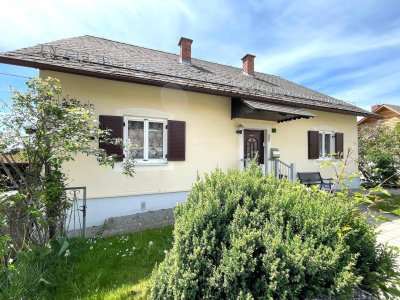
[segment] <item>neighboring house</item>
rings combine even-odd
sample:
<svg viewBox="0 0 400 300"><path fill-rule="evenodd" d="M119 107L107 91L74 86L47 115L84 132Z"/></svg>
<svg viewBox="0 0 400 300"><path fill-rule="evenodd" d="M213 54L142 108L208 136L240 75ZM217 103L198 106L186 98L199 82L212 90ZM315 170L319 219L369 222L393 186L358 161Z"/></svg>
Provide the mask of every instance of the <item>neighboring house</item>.
<svg viewBox="0 0 400 300"><path fill-rule="evenodd" d="M180 55L140 47L91 36L82 36L34 46L0 54L0 62L38 68L42 77L52 76L60 79L65 93L82 101L88 101L94 104L102 127L113 129L114 136L136 144L138 148L134 155L137 161L136 172L134 179L124 176L118 163L114 169L98 166L95 159L79 156L65 167L68 172L71 186L86 186L88 195L88 225L101 225L107 217L133 214L138 212L172 207L184 200L196 177L217 168L225 169L243 169L246 159L259 154L259 162L265 172L273 172L271 155L279 150L280 160L300 171L321 171L324 177L331 177L335 174L328 168L321 168L321 164L334 153L343 152L350 147L357 147L357 116L372 117L376 115L355 106L275 76L254 71L255 56L248 54L242 58L243 69L192 58L191 53L192 40L185 38L179 39ZM111 153L117 154L123 160L123 154L120 149L99 145ZM357 171L357 164L351 164L348 171ZM295 175L286 170L282 174L290 178ZM284 165L279 163L279 169L284 170Z"/></svg>
<svg viewBox="0 0 400 300"><path fill-rule="evenodd" d="M393 128L400 123L400 105L386 104L379 105L373 105L371 108L371 112L379 115L383 117L379 119L370 116L366 116L357 123L359 128L366 125L385 125L391 128Z"/></svg>

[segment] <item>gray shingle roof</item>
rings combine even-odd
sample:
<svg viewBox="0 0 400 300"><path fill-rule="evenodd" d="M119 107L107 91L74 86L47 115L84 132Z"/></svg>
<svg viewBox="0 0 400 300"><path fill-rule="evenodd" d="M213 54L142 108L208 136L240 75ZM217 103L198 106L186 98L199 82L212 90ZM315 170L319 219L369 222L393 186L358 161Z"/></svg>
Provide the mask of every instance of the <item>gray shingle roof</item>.
<svg viewBox="0 0 400 300"><path fill-rule="evenodd" d="M232 97L241 97L280 104L365 116L375 116L375 115L354 105L348 103L296 84L277 76L256 72L254 77L247 76L242 73L242 69L192 58L192 65L183 64L179 62L179 55L113 41L101 38L85 35L51 42L0 54L0 62L34 67L39 68L125 81L180 88L182 89Z"/></svg>

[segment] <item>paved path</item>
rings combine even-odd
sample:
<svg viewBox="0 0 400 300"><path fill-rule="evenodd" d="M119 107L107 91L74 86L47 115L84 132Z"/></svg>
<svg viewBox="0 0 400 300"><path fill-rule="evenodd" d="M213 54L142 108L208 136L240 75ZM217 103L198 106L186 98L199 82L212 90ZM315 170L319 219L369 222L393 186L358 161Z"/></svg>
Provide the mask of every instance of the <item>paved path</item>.
<svg viewBox="0 0 400 300"><path fill-rule="evenodd" d="M377 227L378 237L378 242L383 244L387 243L388 245L398 247L400 251L400 217L386 214L384 216L392 220L382 223ZM400 254L397 259L397 263L399 270L400 268Z"/></svg>
<svg viewBox="0 0 400 300"><path fill-rule="evenodd" d="M378 237L378 242L382 243L386 243L389 245L398 247L400 251L400 217L389 213L383 214L382 215L390 220L381 224L377 227ZM388 192L392 194L399 195L400 193L400 189L388 189ZM400 268L400 254L397 259L399 270Z"/></svg>
<svg viewBox="0 0 400 300"><path fill-rule="evenodd" d="M382 223L377 226L376 231L378 234L377 242L384 244L387 244L391 246L398 247L400 251L400 217L389 213L384 213L378 212L374 210L368 210L367 205L361 205L361 209L363 210L367 209L367 211L373 212L376 216L380 215L390 220ZM400 194L400 189L387 189L392 194ZM367 212L367 216L371 224L375 224L375 221L370 218ZM397 265L400 270L400 254L397 259Z"/></svg>

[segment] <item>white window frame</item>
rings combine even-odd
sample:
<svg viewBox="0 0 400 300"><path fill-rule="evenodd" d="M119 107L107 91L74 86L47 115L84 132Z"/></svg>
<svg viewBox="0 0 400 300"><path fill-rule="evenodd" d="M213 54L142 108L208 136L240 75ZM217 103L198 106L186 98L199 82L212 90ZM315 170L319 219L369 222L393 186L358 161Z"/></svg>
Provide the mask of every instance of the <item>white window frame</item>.
<svg viewBox="0 0 400 300"><path fill-rule="evenodd" d="M330 131L319 131L319 134L322 134L321 144L322 148L322 155L319 155L319 160L331 160L333 159L333 155L335 151L335 134L337 133ZM330 154L326 154L325 151L325 135L328 134L330 135ZM319 149L318 147L318 152L320 152Z"/></svg>
<svg viewBox="0 0 400 300"><path fill-rule="evenodd" d="M124 116L124 146L130 142L128 138L128 121L135 121L144 122L144 142L143 144L144 148L143 159L135 159L136 164L141 165L164 164L168 163L166 158L167 152L167 129L166 129L168 121L165 119L148 118L142 117ZM163 123L163 159L148 159L149 145L149 122ZM124 154L126 158L128 154L126 152L126 148Z"/></svg>

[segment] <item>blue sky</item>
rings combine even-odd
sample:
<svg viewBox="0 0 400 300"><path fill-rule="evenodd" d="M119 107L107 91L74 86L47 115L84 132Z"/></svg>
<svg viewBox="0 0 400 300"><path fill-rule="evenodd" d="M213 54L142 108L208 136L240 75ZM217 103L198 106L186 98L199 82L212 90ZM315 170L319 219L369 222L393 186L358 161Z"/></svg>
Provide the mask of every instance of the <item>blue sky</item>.
<svg viewBox="0 0 400 300"><path fill-rule="evenodd" d="M243 54L250 53L256 55L255 64L256 71L277 75L343 100L354 101L360 106L367 109L374 103L385 103L400 104L400 1L392 0L337 1L310 0L294 1L226 1L218 0L184 1L175 0L165 1L84 1L57 1L45 0L37 1L3 0L0 21L0 52L64 38L88 34L161 50L178 53L177 43L181 35L193 39L192 55L198 58L240 67ZM32 77L39 75L37 70L0 64L0 99L8 99L10 86L22 89L26 78L6 76L1 73Z"/></svg>

